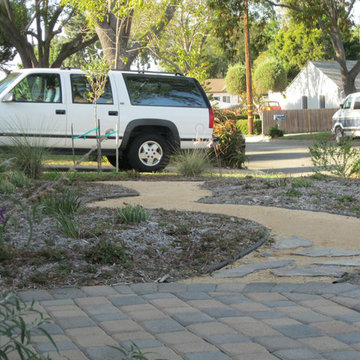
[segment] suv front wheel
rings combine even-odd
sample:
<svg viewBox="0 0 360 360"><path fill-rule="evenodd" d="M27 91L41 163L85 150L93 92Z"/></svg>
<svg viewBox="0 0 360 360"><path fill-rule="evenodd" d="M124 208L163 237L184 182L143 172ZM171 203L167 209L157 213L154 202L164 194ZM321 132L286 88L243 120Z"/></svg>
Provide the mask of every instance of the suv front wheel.
<svg viewBox="0 0 360 360"><path fill-rule="evenodd" d="M141 172L153 172L158 171L164 169L167 165L169 161L170 154L168 145L165 139L161 136L154 134L144 134L136 137L131 143L129 147L128 154L128 160L131 167Z"/></svg>

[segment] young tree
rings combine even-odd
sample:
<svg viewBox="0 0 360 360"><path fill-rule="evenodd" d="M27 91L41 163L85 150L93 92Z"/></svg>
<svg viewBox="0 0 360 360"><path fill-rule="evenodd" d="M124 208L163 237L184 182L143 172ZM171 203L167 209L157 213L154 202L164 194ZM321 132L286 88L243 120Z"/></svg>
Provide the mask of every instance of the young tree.
<svg viewBox="0 0 360 360"><path fill-rule="evenodd" d="M351 69L347 69L346 58L346 53L344 43L349 39L353 26L352 16L356 0L343 1L335 0L286 0L278 1L264 0L273 5L285 7L289 10L291 15L296 21L300 21L310 28L317 28L321 29L323 40L323 48L330 58L334 58L338 63L340 68L342 81L345 95L356 91L355 80L360 71L360 61L359 59ZM330 45L329 47L327 39L330 39Z"/></svg>
<svg viewBox="0 0 360 360"><path fill-rule="evenodd" d="M226 88L229 93L234 95L238 95L241 99L243 103L246 103L246 93L247 89L246 84L246 69L245 65L239 63L229 67L225 78L225 82Z"/></svg>
<svg viewBox="0 0 360 360"><path fill-rule="evenodd" d="M143 0L67 0L70 4L83 11L98 35L105 57L112 68L125 70L130 69L131 65L142 50L154 36L158 36L173 17L177 6L180 0L165 0L152 2L150 1L145 5L153 6L153 10L151 19L155 19L150 23L144 20L148 26L140 35L132 33L132 27L135 17L139 15L144 5Z"/></svg>
<svg viewBox="0 0 360 360"><path fill-rule="evenodd" d="M96 34L86 39L85 38L88 34L88 30L83 27L83 31L79 31L76 36L63 43L57 57L54 60L50 65L50 54L52 42L57 35L61 34L63 28L75 14L74 10L68 7L61 5L60 1L54 0L40 1L42 0L1 0L0 5L0 30L7 41L18 53L25 68L34 67L59 67L66 58L89 45L93 43L96 39ZM19 21L19 14L21 14L21 21Z"/></svg>
<svg viewBox="0 0 360 360"><path fill-rule="evenodd" d="M255 69L253 78L255 91L259 94L267 94L271 90L277 92L285 90L287 83L286 71L281 62L274 57L269 57L264 60L257 65Z"/></svg>

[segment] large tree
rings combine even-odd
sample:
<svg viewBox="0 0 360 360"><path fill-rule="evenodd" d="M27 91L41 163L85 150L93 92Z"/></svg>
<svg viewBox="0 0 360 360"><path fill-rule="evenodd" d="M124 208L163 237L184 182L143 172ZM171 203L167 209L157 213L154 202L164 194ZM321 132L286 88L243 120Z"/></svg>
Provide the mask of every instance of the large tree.
<svg viewBox="0 0 360 360"><path fill-rule="evenodd" d="M145 6L142 0L68 0L70 4L82 10L87 16L91 26L93 26L100 40L104 55L111 67L117 69L127 70L152 38L159 35L164 29L174 15L177 6L180 0L172 0L150 1L146 2L146 7L151 8L151 12L147 18L142 18L142 22L147 25L135 34L132 30L134 20L141 15L141 11Z"/></svg>
<svg viewBox="0 0 360 360"><path fill-rule="evenodd" d="M154 37L152 42L148 46L152 56L160 61L160 66L166 70L176 72L195 77L200 81L206 80L208 64L204 51L207 39L211 29L209 21L210 14L206 4L206 0L183 0L178 7L174 17L171 22L167 27L162 37Z"/></svg>
<svg viewBox="0 0 360 360"><path fill-rule="evenodd" d="M345 95L356 91L355 84L355 79L360 71L360 61L359 59L351 69L347 69L346 58L345 42L350 39L352 30L354 26L352 19L354 5L357 0L310 0L276 0L278 1L265 0L269 3L275 6L281 6L289 9L290 15L297 21L301 21L310 28L312 27L321 29L323 40L323 48L328 56L338 62ZM328 40L330 38L330 47Z"/></svg>
<svg viewBox="0 0 360 360"><path fill-rule="evenodd" d="M270 49L270 52L276 57L282 61L287 72L288 80L292 81L302 68L311 60L318 60L331 59L325 52L322 45L322 33L320 29L313 27L309 27L302 22L298 22L291 18L285 17L282 23L282 27L277 34L273 45Z"/></svg>
<svg viewBox="0 0 360 360"><path fill-rule="evenodd" d="M96 35L88 36L88 31L84 26L81 31L77 32L76 36L63 43L57 56L51 64L50 61L50 55L52 42L58 35L62 33L63 29L75 14L74 10L68 7L61 5L60 1L54 0L1 0L0 5L0 29L7 42L14 48L15 48L21 59L23 67L27 68L32 67L59 67L66 58L89 45L93 43L96 39ZM21 12L23 21L19 21L19 12Z"/></svg>

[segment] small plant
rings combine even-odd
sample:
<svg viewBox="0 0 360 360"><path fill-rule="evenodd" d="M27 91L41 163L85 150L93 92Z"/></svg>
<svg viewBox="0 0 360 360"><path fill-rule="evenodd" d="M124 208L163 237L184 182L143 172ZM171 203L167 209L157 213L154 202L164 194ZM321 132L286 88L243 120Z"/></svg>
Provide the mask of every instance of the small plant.
<svg viewBox="0 0 360 360"><path fill-rule="evenodd" d="M111 264L115 263L124 262L127 260L127 256L122 246L119 246L109 241L101 240L99 243L91 247L86 251L85 256L89 260L93 263L106 264Z"/></svg>
<svg viewBox="0 0 360 360"><path fill-rule="evenodd" d="M26 176L24 172L20 171L13 171L8 173L7 177L10 183L14 185L16 187L20 187L20 188L29 186L30 182L29 178Z"/></svg>
<svg viewBox="0 0 360 360"><path fill-rule="evenodd" d="M50 321L50 319L44 317L42 313L34 308L34 302L30 305L25 304L23 301L13 294L9 294L3 297L0 297L0 359L6 360L15 358L23 360L28 359L34 360L49 359L36 354L32 349L32 341L31 336L34 330L39 331L47 337L55 348L58 349L52 338L49 334L42 326ZM33 319L31 325L25 321L24 318L30 315ZM16 353L19 357L13 357ZM11 353L10 358L8 355Z"/></svg>
<svg viewBox="0 0 360 360"><path fill-rule="evenodd" d="M328 138L321 138L311 147L309 149L314 166L316 167L315 172L325 171L337 176L348 177L355 174L360 164L360 156L358 151L352 147L352 138L345 138L339 143L332 141Z"/></svg>
<svg viewBox="0 0 360 360"><path fill-rule="evenodd" d="M277 125L275 126L274 126L269 129L269 133L268 134L271 138L275 138L284 136L284 131L280 129L278 125Z"/></svg>
<svg viewBox="0 0 360 360"><path fill-rule="evenodd" d="M301 197L302 193L298 190L294 188L293 188L285 193L287 194L285 195L292 197Z"/></svg>
<svg viewBox="0 0 360 360"><path fill-rule="evenodd" d="M80 237L80 231L78 228L78 224L71 218L66 214L59 212L56 217L57 225L58 230L60 231L68 237L76 239Z"/></svg>
<svg viewBox="0 0 360 360"><path fill-rule="evenodd" d="M41 202L45 213L51 215L55 215L61 213L66 215L70 215L74 213L78 210L81 205L81 201L78 195L75 191L70 190L66 189L59 194L53 194L45 198L43 198Z"/></svg>
<svg viewBox="0 0 360 360"><path fill-rule="evenodd" d="M346 194L340 197L338 197L338 201L344 203L348 203L357 201L355 200L357 199L353 196L348 194Z"/></svg>
<svg viewBox="0 0 360 360"><path fill-rule="evenodd" d="M299 178L295 178L293 179L291 184L293 188L299 188L306 187L304 188L312 187L313 185L312 181L308 179L300 177Z"/></svg>
<svg viewBox="0 0 360 360"><path fill-rule="evenodd" d="M118 209L118 215L121 223L130 224L138 224L142 222L142 221L146 221L150 219L150 214L140 205L126 205L125 207Z"/></svg>
<svg viewBox="0 0 360 360"><path fill-rule="evenodd" d="M205 151L190 149L192 150L186 150L179 154L176 159L176 167L178 172L182 175L187 177L191 177L198 176L209 170L210 164L208 156Z"/></svg>
<svg viewBox="0 0 360 360"><path fill-rule="evenodd" d="M16 137L12 138L12 152L15 159L14 162L16 168L21 171L27 176L32 179L38 179L43 171L43 161L45 156L48 152L44 145L39 143L34 144L30 137L25 137L20 138Z"/></svg>
<svg viewBox="0 0 360 360"><path fill-rule="evenodd" d="M15 185L13 185L10 181L5 178L2 178L0 184L0 193L5 194L12 194L14 193L16 189Z"/></svg>

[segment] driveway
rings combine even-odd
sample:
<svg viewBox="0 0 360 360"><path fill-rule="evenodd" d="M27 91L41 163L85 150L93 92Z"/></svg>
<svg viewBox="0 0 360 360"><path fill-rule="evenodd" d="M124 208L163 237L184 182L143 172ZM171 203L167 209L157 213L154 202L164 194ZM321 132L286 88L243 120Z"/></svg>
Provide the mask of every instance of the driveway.
<svg viewBox="0 0 360 360"><path fill-rule="evenodd" d="M311 173L314 169L309 152L309 148L313 142L311 141L287 140L254 141L249 138L247 142L246 154L248 162L246 164L249 170L258 171L262 171L268 173L278 172L295 175L303 175Z"/></svg>

